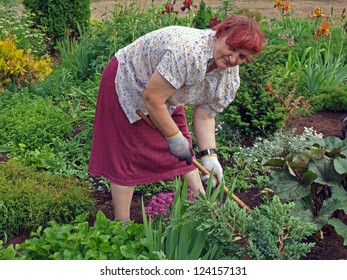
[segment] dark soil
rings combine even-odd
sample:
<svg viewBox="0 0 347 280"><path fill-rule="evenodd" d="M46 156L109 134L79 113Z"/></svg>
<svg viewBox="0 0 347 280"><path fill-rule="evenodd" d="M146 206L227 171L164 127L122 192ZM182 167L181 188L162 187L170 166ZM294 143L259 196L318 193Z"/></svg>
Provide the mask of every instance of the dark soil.
<svg viewBox="0 0 347 280"><path fill-rule="evenodd" d="M296 118L292 118L287 121L286 127L291 128L295 128L297 134L301 134L304 130L304 127L312 128L319 133L321 133L325 136L334 136L342 138L341 127L342 121L347 115L347 113L321 112L313 115ZM347 259L347 246L343 246L343 238L336 233L333 227L329 226L325 226L324 228L308 241L317 243L311 251L304 259L311 260L336 260ZM108 218L113 219L112 200L110 192L104 191L99 191L95 190L92 195L97 202L97 209L103 212ZM262 203L262 194L259 189L251 189L246 192L235 192L236 195L250 207L252 208ZM141 207L142 195L135 192L132 203L131 214L131 219L138 223L142 223L142 212ZM24 233L10 239L9 243L14 244L20 243L29 237L29 233ZM341 211L338 216L347 226L347 215ZM5 162L7 159L5 155L0 153L0 162ZM145 206L148 202L148 199L145 199Z"/></svg>

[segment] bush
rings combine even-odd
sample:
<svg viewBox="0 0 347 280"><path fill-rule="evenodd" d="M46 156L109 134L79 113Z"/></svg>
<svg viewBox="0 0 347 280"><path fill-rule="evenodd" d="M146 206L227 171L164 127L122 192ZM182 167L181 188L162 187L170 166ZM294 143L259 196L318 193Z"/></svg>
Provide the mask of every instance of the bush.
<svg viewBox="0 0 347 280"><path fill-rule="evenodd" d="M294 207L294 203L286 204L282 204L277 196L261 205L254 208L249 212L238 206L229 196L222 206L216 202L212 203L208 201L200 195L195 202L190 205L183 218L186 223L193 221L199 224L198 230L208 233L208 240L207 244L212 244L215 246L221 246L225 258L240 259L273 260L287 260L300 259L300 257L306 255L314 245L314 243L306 243L305 239L314 233L315 227L312 223L303 222L298 218L292 216L291 211Z"/></svg>
<svg viewBox="0 0 347 280"><path fill-rule="evenodd" d="M21 49L17 49L16 45L16 41L15 37L0 40L0 94L10 83L14 83L19 88L25 85L30 85L34 83L38 80L42 80L52 72L51 65L51 61L49 57L44 57L40 59L36 59L31 53L30 51L25 51Z"/></svg>
<svg viewBox="0 0 347 280"><path fill-rule="evenodd" d="M283 54L283 48L279 48L272 46L267 46L261 55L253 59L250 63L240 66L240 74L241 84L234 101L223 111L224 121L233 128L238 130L246 136L262 136L271 134L284 126L287 117L286 110L275 96L271 95L266 91L265 86L268 81L274 79L271 72L272 67L283 60L285 57L285 51Z"/></svg>
<svg viewBox="0 0 347 280"><path fill-rule="evenodd" d="M321 111L326 110L337 112L345 112L347 107L347 84L345 83L338 87L336 86L325 86L315 94L312 98L312 113Z"/></svg>
<svg viewBox="0 0 347 280"><path fill-rule="evenodd" d="M5 103L0 102L0 144L6 144L10 142L16 146L20 145L27 149L35 149L47 144L51 143L53 138L59 138L61 139L68 136L72 132L71 118L59 108L53 105L51 101L42 98L37 96L31 96L19 93L9 97L5 95L3 99L8 98ZM1 100L3 96L0 96L0 100Z"/></svg>
<svg viewBox="0 0 347 280"><path fill-rule="evenodd" d="M35 230L40 226L46 227L49 220L54 220L59 223L69 223L73 221L76 216L86 211L93 213L94 203L91 197L88 189L90 185L72 178L66 179L46 173L39 173L28 167L13 164L11 161L7 163L0 164L0 217L0 237L17 234L21 231Z"/></svg>
<svg viewBox="0 0 347 280"><path fill-rule="evenodd" d="M35 14L34 15L33 20L35 24L46 28L47 35L53 40L53 46L55 42L67 34L73 37L78 34L77 26L88 26L91 14L90 5L90 0L63 0L59 1L49 0L45 1L37 0L24 0L23 3L26 9Z"/></svg>

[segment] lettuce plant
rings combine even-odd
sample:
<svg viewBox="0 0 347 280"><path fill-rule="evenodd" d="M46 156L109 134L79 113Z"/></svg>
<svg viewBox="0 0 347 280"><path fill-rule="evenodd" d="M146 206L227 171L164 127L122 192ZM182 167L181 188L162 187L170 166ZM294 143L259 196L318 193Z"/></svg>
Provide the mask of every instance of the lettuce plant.
<svg viewBox="0 0 347 280"><path fill-rule="evenodd" d="M15 246L11 245L5 249L0 246L0 259L4 259L59 260L118 260L157 259L161 256L155 252L150 252L144 241L144 236L143 225L130 222L126 225L119 222L109 220L103 213L99 211L93 226L89 226L86 220L88 215L87 213L78 216L73 224L58 224L52 220L49 227L42 230L42 227L32 234L33 238L27 240L23 243Z"/></svg>

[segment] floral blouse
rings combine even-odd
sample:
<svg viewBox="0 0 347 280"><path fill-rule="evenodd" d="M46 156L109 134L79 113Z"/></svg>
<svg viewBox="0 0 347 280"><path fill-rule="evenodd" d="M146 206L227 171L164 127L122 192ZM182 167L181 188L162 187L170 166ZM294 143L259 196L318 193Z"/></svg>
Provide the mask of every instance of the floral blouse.
<svg viewBox="0 0 347 280"><path fill-rule="evenodd" d="M143 99L144 88L156 69L164 78L176 88L175 93L165 102L171 114L178 105L202 105L205 112L213 116L222 111L227 105L231 103L240 84L239 67L230 67L225 70L216 69L207 73L207 68L213 61L213 53L215 42L215 30L201 30L180 26L170 26L148 33L117 52L118 68L115 83L119 102L131 124L140 119L136 112L139 108L144 114L149 114Z"/></svg>

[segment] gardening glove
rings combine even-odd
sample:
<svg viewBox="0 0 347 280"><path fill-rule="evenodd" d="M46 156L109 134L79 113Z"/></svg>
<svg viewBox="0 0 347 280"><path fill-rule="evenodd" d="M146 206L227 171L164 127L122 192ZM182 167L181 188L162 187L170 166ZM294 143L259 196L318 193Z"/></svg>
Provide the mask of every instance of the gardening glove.
<svg viewBox="0 0 347 280"><path fill-rule="evenodd" d="M221 165L220 162L219 162L216 154L210 154L212 155L207 155L202 157L201 159L202 163L203 166L212 173L213 170L214 177L215 175L219 183L221 183L223 176L223 170ZM207 186L209 179L210 176L208 175L203 175L201 178L205 186ZM213 188L217 187L216 186L216 182L217 181L213 180Z"/></svg>
<svg viewBox="0 0 347 280"><path fill-rule="evenodd" d="M192 154L193 156L192 150L190 146L190 144L187 138L183 136L183 135L180 130L179 132L172 136L168 137L166 137L166 141L167 140L170 153L175 156L181 161L185 160L188 165L192 164Z"/></svg>

